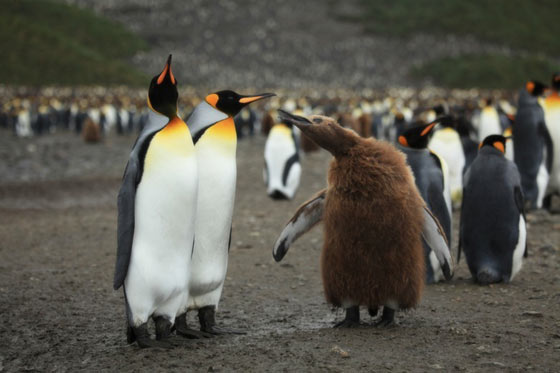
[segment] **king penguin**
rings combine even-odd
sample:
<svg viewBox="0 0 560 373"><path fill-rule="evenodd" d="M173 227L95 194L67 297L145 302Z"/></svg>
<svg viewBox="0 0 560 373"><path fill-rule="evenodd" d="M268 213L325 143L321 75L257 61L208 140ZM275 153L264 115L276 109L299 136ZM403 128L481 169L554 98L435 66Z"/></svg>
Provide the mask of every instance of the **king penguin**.
<svg viewBox="0 0 560 373"><path fill-rule="evenodd" d="M545 109L545 121L551 138L553 151L553 158L549 182L548 184L545 198L542 205L549 210L552 208L552 197L555 195L560 195L560 94L560 73L555 73L552 78L551 91L550 95L546 98L544 107Z"/></svg>
<svg viewBox="0 0 560 373"><path fill-rule="evenodd" d="M242 96L230 90L226 90L210 94L195 108L187 120L193 138L198 166L198 195L195 234L195 241L190 276L188 310L197 310L200 324L200 333L187 327L186 311L178 315L176 326L177 332L188 337L197 338L232 332L215 325L215 312L220 299L227 270L228 256L231 239L231 228L236 186L236 153L237 137L233 118L244 107L251 103L275 95L270 93L248 96Z"/></svg>
<svg viewBox="0 0 560 373"><path fill-rule="evenodd" d="M498 112L494 106L491 98L489 98L484 101L484 106L481 111L480 114L478 132L478 140L481 141L490 135L495 134L502 134L502 129Z"/></svg>
<svg viewBox="0 0 560 373"><path fill-rule="evenodd" d="M515 164L504 157L506 138L501 135L491 135L481 143L479 153L466 174L461 214L458 262L462 251L464 251L469 269L475 281L482 284L501 282L510 282L521 268L523 256L527 256L526 239L526 223L520 175Z"/></svg>
<svg viewBox="0 0 560 373"><path fill-rule="evenodd" d="M320 221L324 220L324 242L321 257L321 269L325 296L328 303L346 309L346 318L334 327L354 327L360 323L360 306L366 306L371 315L376 315L379 307L383 306L383 313L376 326L384 327L394 323L395 310L413 308L418 304L424 284L425 273L422 242L422 236L434 250L447 276L451 276L453 268L448 246L442 229L437 220L426 207L414 183L414 178L403 154L388 142L362 138L351 130L343 128L331 118L317 115L307 118L280 111L282 121L293 124L334 156L328 171L327 187L301 206L282 232L274 245L273 256L276 261L280 261L286 253L291 243Z"/></svg>
<svg viewBox="0 0 560 373"><path fill-rule="evenodd" d="M513 127L514 159L520 173L523 193L530 209L541 208L552 165L552 144L548 130L545 123L544 111L538 101L539 97L543 95L545 87L541 82L529 81L519 94L518 109Z"/></svg>
<svg viewBox="0 0 560 373"><path fill-rule="evenodd" d="M176 315L186 310L190 267L193 245L198 184L196 154L187 124L177 116L177 102L178 98L177 83L171 69L171 54L163 71L152 79L148 94L148 105L151 109L148 122L136 141L127 163L118 197L118 243L116 267L113 286L115 290L123 286L127 311L128 327L127 335L129 344L136 341L140 347L172 347L165 339L169 336ZM147 325L149 317L154 318L156 329L156 341L150 338Z"/></svg>
<svg viewBox="0 0 560 373"><path fill-rule="evenodd" d="M273 199L292 199L296 192L300 181L301 171L299 147L291 124L277 123L271 128L266 141L264 150L265 166L263 171L263 175L267 190L268 196Z"/></svg>
<svg viewBox="0 0 560 373"><path fill-rule="evenodd" d="M441 124L443 128L434 131L433 135L428 144L428 148L435 152L446 161L449 171L449 182L452 202L454 207L458 208L460 204L462 192L462 185L463 172L466 162L465 152L463 148L463 143L459 134L453 127L453 121L447 121Z"/></svg>
<svg viewBox="0 0 560 373"><path fill-rule="evenodd" d="M447 241L451 243L451 218L452 210L447 167L445 160L427 148L429 136L436 124L444 118L439 118L430 123L417 125L406 130L399 136L397 148L406 154L408 164L412 170L417 188L429 209L438 219L446 235ZM424 257L426 264L426 283L431 284L444 279L444 274L435 252L424 242Z"/></svg>

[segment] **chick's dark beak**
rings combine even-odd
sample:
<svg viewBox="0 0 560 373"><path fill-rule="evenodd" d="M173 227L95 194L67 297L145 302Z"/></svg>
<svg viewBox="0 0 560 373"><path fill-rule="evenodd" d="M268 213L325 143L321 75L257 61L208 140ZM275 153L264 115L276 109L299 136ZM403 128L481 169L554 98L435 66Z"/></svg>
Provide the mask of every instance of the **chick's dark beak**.
<svg viewBox="0 0 560 373"><path fill-rule="evenodd" d="M303 127L307 127L313 124L312 123L312 122L306 118L301 116L294 115L285 111L280 109L279 111L278 109L279 117L280 121L284 123L294 125L301 129Z"/></svg>

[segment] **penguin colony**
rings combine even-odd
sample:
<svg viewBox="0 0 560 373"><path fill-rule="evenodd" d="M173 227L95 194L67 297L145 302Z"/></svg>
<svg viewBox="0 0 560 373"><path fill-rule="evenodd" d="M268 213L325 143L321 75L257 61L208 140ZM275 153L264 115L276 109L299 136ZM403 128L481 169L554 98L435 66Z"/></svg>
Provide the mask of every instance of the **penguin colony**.
<svg viewBox="0 0 560 373"><path fill-rule="evenodd" d="M264 176L267 193L273 200L293 199L301 179L303 154L323 147L333 155L326 187L300 207L274 243L273 256L279 262L296 239L322 221L325 228L325 241L320 261L326 302L346 310L346 317L335 326L352 327L360 324L360 306L366 307L372 316L384 307L377 326L392 325L397 310L415 307L419 302L424 284L451 279L454 265L449 252L451 212L461 206L458 260L464 256L474 281L483 284L513 281L528 253L526 211L543 207L551 211L553 199L560 195L560 98L560 74L554 74L550 88L531 80L520 90L516 110L510 98L485 98L479 105L435 102L432 107L416 103L409 92L403 98L344 102L317 99L271 100L261 128L268 135L264 151ZM236 178L236 144L240 131L251 137L259 128L260 115L248 106L273 94L243 96L229 90L209 94L202 100L180 98L169 57L163 69L150 83L147 106L120 96L115 104L99 101L89 110L84 100L67 105L53 96L35 106L33 97L9 98L0 111L0 126L12 128L17 136L32 136L66 129L81 133L86 142L99 142L112 131L121 134L140 131L129 157L118 199L118 244L114 288L123 288L127 323L127 340L143 347L172 348L185 338L205 338L220 334L243 332L218 327L215 318L227 271ZM198 313L199 328L187 326L187 311ZM155 339L147 330L151 318L155 325ZM298 115L283 112L276 114L281 106ZM340 125L332 119L314 113L340 118ZM180 112L191 112L183 122ZM368 229L355 221L368 222ZM373 212L383 210L383 218Z"/></svg>

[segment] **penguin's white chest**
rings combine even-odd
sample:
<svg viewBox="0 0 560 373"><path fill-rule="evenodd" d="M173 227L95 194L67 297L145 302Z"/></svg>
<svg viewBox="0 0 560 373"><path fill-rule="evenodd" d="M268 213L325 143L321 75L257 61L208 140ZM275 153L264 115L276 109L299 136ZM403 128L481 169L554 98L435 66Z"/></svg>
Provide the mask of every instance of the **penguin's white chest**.
<svg viewBox="0 0 560 373"><path fill-rule="evenodd" d="M281 125L275 125L270 132L265 145L264 155L266 167L264 174L265 182L267 186L267 193L270 195L276 191L281 192L289 198L293 197L298 187L301 173L301 168L299 161L295 162L290 162L291 159L298 154L291 130L287 126Z"/></svg>
<svg viewBox="0 0 560 373"><path fill-rule="evenodd" d="M462 174L465 163L465 156L460 138L456 131L452 130L446 128L435 132L428 146L432 150L444 159L447 164L449 172L449 185L452 201L454 205L460 203L462 194Z"/></svg>
<svg viewBox="0 0 560 373"><path fill-rule="evenodd" d="M553 143L553 157L552 168L548 188L550 193L560 192L560 97L553 100L550 97L547 102L545 113L545 121Z"/></svg>
<svg viewBox="0 0 560 373"><path fill-rule="evenodd" d="M522 267L523 256L525 252L526 248L526 223L523 215L520 215L518 227L519 229L518 241L514 250L512 258L512 268L511 272L510 281L512 280Z"/></svg>
<svg viewBox="0 0 560 373"><path fill-rule="evenodd" d="M495 134L501 134L502 132L499 117L497 112L494 108L490 107L485 107L480 116L479 131L478 135L479 141L483 141L487 136Z"/></svg>
<svg viewBox="0 0 560 373"><path fill-rule="evenodd" d="M191 297L201 296L216 290L220 292L224 281L227 269L229 243L231 228L236 186L236 144L237 140L233 120L229 118L209 128L196 144L196 155L198 163L198 179L199 183L195 235L195 247L192 260L191 281L190 285ZM195 298L193 304L198 304Z"/></svg>
<svg viewBox="0 0 560 373"><path fill-rule="evenodd" d="M135 204L135 227L130 265L126 280L127 294L158 299L162 302L187 291L192 247L193 243L198 184L196 159L190 134L184 122L169 125L154 136L150 143L145 157L143 174L137 189ZM141 289L140 284L146 287Z"/></svg>

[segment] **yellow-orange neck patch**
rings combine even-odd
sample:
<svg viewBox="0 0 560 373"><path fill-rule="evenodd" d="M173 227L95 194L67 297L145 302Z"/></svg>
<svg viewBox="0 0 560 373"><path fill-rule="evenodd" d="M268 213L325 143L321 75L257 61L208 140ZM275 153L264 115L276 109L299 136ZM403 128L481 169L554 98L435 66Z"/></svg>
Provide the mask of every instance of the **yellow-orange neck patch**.
<svg viewBox="0 0 560 373"><path fill-rule="evenodd" d="M211 127L207 131L208 135L214 138L225 140L237 140L235 125L233 119L229 117L217 123Z"/></svg>
<svg viewBox="0 0 560 373"><path fill-rule="evenodd" d="M211 94L206 97L206 102L212 106L212 107L216 108L216 105L219 99L219 96L216 94Z"/></svg>
<svg viewBox="0 0 560 373"><path fill-rule="evenodd" d="M505 151L504 144L501 142L497 141L493 143L493 147L499 150L503 153L505 153Z"/></svg>
<svg viewBox="0 0 560 373"><path fill-rule="evenodd" d="M399 136L398 140L400 144L406 147L410 147L409 146L407 139L403 136L401 136L403 135Z"/></svg>

